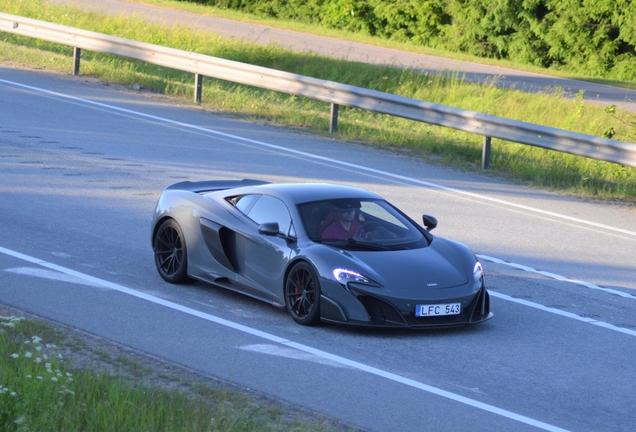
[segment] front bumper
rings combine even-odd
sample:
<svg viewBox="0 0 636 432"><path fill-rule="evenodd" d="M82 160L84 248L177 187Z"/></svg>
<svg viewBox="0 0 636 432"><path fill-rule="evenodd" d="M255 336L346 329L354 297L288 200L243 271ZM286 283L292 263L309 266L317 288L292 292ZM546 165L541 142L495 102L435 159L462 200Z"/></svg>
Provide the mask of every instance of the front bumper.
<svg viewBox="0 0 636 432"><path fill-rule="evenodd" d="M347 319L341 308L324 298L321 304L321 319L326 322L366 327L411 328L435 328L454 327L485 322L494 315L490 312L490 298L487 290L483 286L473 299L463 304L461 313L456 315L425 317L415 317L415 306L409 311L400 310L390 302L378 296L371 295L366 292L350 289L351 294L361 303L368 315L368 321L354 320Z"/></svg>

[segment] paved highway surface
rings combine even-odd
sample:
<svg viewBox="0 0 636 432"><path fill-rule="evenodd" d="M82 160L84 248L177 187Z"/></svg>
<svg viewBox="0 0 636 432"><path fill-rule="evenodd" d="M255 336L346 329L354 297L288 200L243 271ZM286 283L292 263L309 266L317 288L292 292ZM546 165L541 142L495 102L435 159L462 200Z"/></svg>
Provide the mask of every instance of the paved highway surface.
<svg viewBox="0 0 636 432"><path fill-rule="evenodd" d="M318 411L369 431L448 430L532 430L615 431L632 430L636 420L633 398L636 349L636 213L632 208L559 196L477 175L450 170L391 153L246 122L196 109L173 106L161 99L79 77L0 67L0 302L75 327L141 351ZM259 302L200 283L184 286L168 285L155 273L148 224L161 189L178 181L246 177L275 181L327 181L365 187L382 195L417 219L422 212L436 215L441 223L433 233L467 243L484 261L495 317L485 324L459 329L428 331L367 331L324 325L309 329L295 324L285 312Z"/></svg>
<svg viewBox="0 0 636 432"><path fill-rule="evenodd" d="M142 16L152 22L188 26L196 29L214 32L230 37L266 44L276 44L292 50L311 52L325 56L346 59L352 61L392 65L434 72L457 72L464 76L467 81L488 82L495 80L499 85L526 91L548 91L560 86L567 96L572 97L582 90L586 101L606 105L614 104L627 110L636 112L636 90L629 90L621 88L572 80L500 67L447 59L331 38L323 37L265 26L185 12L122 0L45 0L52 3L74 4L88 10L109 14L122 14Z"/></svg>

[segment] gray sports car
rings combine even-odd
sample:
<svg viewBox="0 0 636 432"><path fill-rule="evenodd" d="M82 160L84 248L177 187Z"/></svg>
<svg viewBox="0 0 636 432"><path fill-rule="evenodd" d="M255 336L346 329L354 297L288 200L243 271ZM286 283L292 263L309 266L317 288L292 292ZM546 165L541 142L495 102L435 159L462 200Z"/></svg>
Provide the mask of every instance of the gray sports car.
<svg viewBox="0 0 636 432"><path fill-rule="evenodd" d="M431 235L430 231L438 225L433 216L423 215L423 228L384 199L364 189L330 184L274 184L248 179L176 183L164 190L157 204L151 227L151 238L157 270L163 279L172 283L184 283L192 279L203 281L248 295L287 310L295 321L306 326L321 321L362 326L397 327L437 327L458 326L482 322L492 317L482 266L470 249L462 244Z"/></svg>

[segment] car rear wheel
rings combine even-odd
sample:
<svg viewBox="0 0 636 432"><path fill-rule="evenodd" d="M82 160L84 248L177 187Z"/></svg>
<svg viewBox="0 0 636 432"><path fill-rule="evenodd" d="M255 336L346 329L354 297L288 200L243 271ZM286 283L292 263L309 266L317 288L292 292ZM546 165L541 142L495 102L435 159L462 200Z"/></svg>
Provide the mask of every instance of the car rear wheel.
<svg viewBox="0 0 636 432"><path fill-rule="evenodd" d="M314 325L320 320L320 288L318 279L311 265L305 262L302 262L295 265L290 272L286 281L284 293L285 297L286 307L289 313L296 322L302 325Z"/></svg>
<svg viewBox="0 0 636 432"><path fill-rule="evenodd" d="M187 253L185 241L182 230L177 222L171 218L162 223L157 231L154 241L154 254L156 267L161 277L168 282L178 284L187 282L189 279L187 275Z"/></svg>

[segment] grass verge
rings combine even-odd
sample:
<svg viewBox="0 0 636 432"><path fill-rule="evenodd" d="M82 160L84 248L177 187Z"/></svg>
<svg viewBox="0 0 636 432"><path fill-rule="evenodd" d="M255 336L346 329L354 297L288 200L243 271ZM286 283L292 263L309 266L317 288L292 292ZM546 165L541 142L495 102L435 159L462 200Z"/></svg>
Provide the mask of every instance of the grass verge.
<svg viewBox="0 0 636 432"><path fill-rule="evenodd" d="M0 431L101 431L168 431L172 432L221 431L320 431L353 430L316 414L254 394L116 346L100 339L31 318L27 319L21 314L0 307Z"/></svg>
<svg viewBox="0 0 636 432"><path fill-rule="evenodd" d="M7 12L94 31L263 66L499 116L598 136L611 135L620 141L636 141L636 115L619 109L609 109L584 103L581 95L566 99L562 88L557 88L538 94L498 88L494 82L479 85L465 82L460 75L434 75L386 66L377 66L331 59L311 54L291 52L274 45L263 46L179 27L170 28L149 23L139 17L109 16L85 12L73 6L57 6L39 1L0 0L0 8ZM494 139L489 173L543 188L582 196L636 203L636 169ZM479 171L482 137L449 129L354 109L340 109L338 139L406 150L431 162L465 170ZM328 135L329 104L212 79L205 79L202 93L204 109L228 112L252 120L304 128L313 133ZM83 51L82 74L126 85L137 83L141 88L174 97L187 103L193 99L193 79L191 74L115 57ZM0 62L67 72L71 66L72 48L2 33L0 39Z"/></svg>

